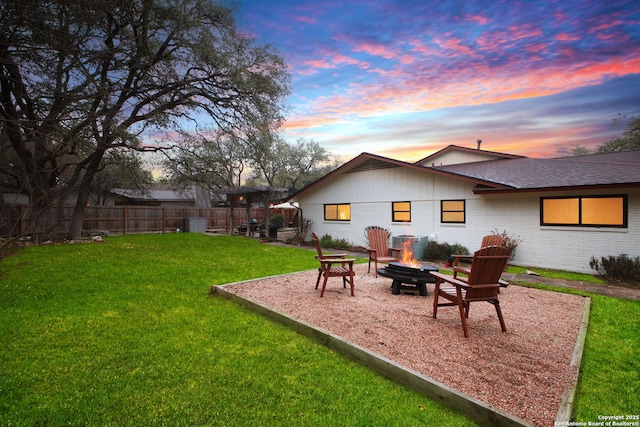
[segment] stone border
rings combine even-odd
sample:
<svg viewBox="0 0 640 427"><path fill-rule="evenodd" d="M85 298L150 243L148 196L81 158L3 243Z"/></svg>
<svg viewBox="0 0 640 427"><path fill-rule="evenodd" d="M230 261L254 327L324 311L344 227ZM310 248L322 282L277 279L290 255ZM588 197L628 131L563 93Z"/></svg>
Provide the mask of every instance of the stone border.
<svg viewBox="0 0 640 427"><path fill-rule="evenodd" d="M578 384L579 374L588 328L590 315L591 301L591 297L585 297L586 299L582 319L570 365L571 367L575 367L577 371L575 383L563 392L561 403L556 418L555 425L569 425Z"/></svg>
<svg viewBox="0 0 640 427"><path fill-rule="evenodd" d="M296 319L251 300L244 298L226 290L225 286L234 285L272 278L283 277L287 275L277 275L269 277L211 287L211 294L216 293L241 305L282 324L301 334L311 338L320 343L394 381L422 394L427 397L459 412L481 425L488 426L512 426L535 427L533 424L468 395L459 392L441 383L410 369L404 367L387 358L383 357L327 331ZM571 366L576 366L579 371L588 326L591 299L586 297L585 307L578 337L571 361ZM563 393L561 405L556 418L557 422L569 422L576 391L579 372L575 383Z"/></svg>

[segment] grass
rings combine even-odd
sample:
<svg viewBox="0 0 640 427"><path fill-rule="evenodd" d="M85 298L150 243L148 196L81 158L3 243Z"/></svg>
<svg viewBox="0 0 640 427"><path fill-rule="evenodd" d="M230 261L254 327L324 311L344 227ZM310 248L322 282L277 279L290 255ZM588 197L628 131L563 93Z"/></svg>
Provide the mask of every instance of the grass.
<svg viewBox="0 0 640 427"><path fill-rule="evenodd" d="M352 425L356 426L421 425L456 426L475 425L464 417L382 377L307 338L224 299L208 295L211 285L315 268L317 263L308 249L274 247L247 238L182 234L121 236L107 239L107 243L94 243L28 247L0 261L0 425L172 425Z"/></svg>
<svg viewBox="0 0 640 427"><path fill-rule="evenodd" d="M592 294L576 290L538 284L517 282L518 284L553 291L588 296L592 299L589 328L586 339L574 409L572 419L578 422L598 422L601 415L640 415L640 338L640 301L614 298ZM559 277L566 278L571 276Z"/></svg>
<svg viewBox="0 0 640 427"><path fill-rule="evenodd" d="M104 243L28 247L0 261L0 425L364 425L371 426L404 425L474 425L471 421L334 353L320 345L227 300L209 295L209 286L317 267L312 252L303 249L274 247L247 238L185 234L119 236ZM574 414L574 421L597 421L599 415L634 415L640 407L640 302L589 294L593 301ZM529 285L551 290L559 290L545 285Z"/></svg>

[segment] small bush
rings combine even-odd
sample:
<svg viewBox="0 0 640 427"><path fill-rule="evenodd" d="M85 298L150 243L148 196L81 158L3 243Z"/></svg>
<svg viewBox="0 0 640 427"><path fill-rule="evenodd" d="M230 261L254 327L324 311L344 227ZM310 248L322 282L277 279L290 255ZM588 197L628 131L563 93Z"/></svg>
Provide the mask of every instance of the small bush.
<svg viewBox="0 0 640 427"><path fill-rule="evenodd" d="M348 240L344 239L333 239L331 235L325 233L320 239L320 243L321 247L330 248L340 249L344 250L352 246Z"/></svg>
<svg viewBox="0 0 640 427"><path fill-rule="evenodd" d="M615 256L601 257L601 261L592 256L589 263L590 267L602 275L618 280L627 281L631 281L636 283L640 283L640 257L630 257L626 254L622 254Z"/></svg>
<svg viewBox="0 0 640 427"><path fill-rule="evenodd" d="M457 243L452 245L447 243L439 243L435 241L429 241L426 250L424 258L432 260L439 260L444 261L448 259L451 255L456 254L468 254L469 250L465 247Z"/></svg>
<svg viewBox="0 0 640 427"><path fill-rule="evenodd" d="M278 226L278 228L282 228L284 223L284 220L283 215L279 214L275 214L270 217L270 223L274 224Z"/></svg>
<svg viewBox="0 0 640 427"><path fill-rule="evenodd" d="M522 239L518 237L509 235L506 230L500 232L496 229L490 233L493 235L497 235L503 238L505 245L510 251L510 259L514 258L517 246L522 242Z"/></svg>
<svg viewBox="0 0 640 427"><path fill-rule="evenodd" d="M305 236L309 235L310 231L313 227L313 221L305 218L300 224L300 228L295 235L288 239L287 238L287 243L297 245L301 245L305 243Z"/></svg>

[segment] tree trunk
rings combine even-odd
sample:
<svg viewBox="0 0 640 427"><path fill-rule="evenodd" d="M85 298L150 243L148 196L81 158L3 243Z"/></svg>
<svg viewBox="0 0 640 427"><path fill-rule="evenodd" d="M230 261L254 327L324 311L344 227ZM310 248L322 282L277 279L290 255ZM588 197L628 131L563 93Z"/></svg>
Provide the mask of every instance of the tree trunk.
<svg viewBox="0 0 640 427"><path fill-rule="evenodd" d="M74 207L68 233L68 240L79 240L81 237L82 230L85 211L85 208L89 198L89 191L83 191L81 190L78 194L78 198Z"/></svg>
<svg viewBox="0 0 640 427"><path fill-rule="evenodd" d="M88 203L94 177L99 169L100 163L103 157L105 150L98 150L92 154L83 178L78 188L78 197L73 211L68 233L68 240L77 240L81 238L85 209Z"/></svg>

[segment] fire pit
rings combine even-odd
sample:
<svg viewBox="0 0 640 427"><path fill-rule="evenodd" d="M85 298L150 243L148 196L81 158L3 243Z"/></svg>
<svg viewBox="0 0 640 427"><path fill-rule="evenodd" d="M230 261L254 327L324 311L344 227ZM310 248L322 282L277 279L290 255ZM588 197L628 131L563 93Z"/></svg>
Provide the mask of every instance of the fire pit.
<svg viewBox="0 0 640 427"><path fill-rule="evenodd" d="M396 295L399 294L401 289L410 290L418 290L421 296L428 296L426 283L433 283L434 279L429 272L434 271L438 271L438 268L421 262L415 259L412 248L410 246L411 242L408 240L402 243L401 262L391 262L386 267L376 270L379 275L393 279L392 286L392 294ZM402 284L410 285L404 287Z"/></svg>
<svg viewBox="0 0 640 427"><path fill-rule="evenodd" d="M377 270L379 275L393 279L392 286L392 294L396 295L399 294L401 289L410 290L418 290L421 296L428 296L426 283L433 283L434 279L429 272L434 271L438 271L438 268L418 261L412 261L411 263L397 262L392 262L385 267Z"/></svg>

